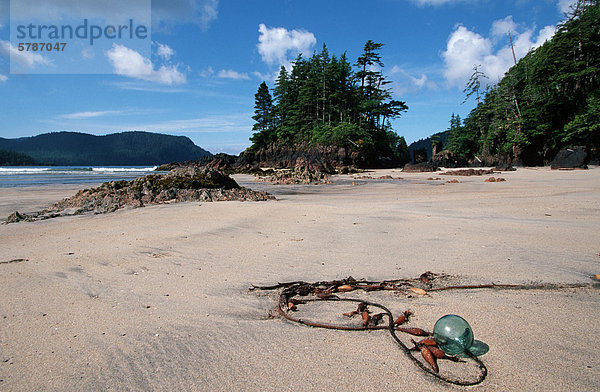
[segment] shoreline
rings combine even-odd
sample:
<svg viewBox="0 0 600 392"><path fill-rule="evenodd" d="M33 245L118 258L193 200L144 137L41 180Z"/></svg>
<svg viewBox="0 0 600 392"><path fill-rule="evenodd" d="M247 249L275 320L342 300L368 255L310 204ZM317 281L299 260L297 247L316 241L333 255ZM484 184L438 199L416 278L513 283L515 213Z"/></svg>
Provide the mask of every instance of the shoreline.
<svg viewBox="0 0 600 392"><path fill-rule="evenodd" d="M296 325L275 317L276 293L248 293L249 286L299 280L311 282L352 277L372 280L414 278L426 271L448 274L454 283L467 284L590 283L591 287L543 290L477 290L437 292L413 297L389 293L360 293L356 295L388 306L396 314L409 308L415 313L407 325L430 329L438 318L449 313L463 315L472 325L476 338L491 346L482 358L490 375L476 390L594 390L600 382L598 353L600 342L585 337L600 334L600 303L593 275L599 273L597 235L600 224L600 170L595 167L585 171L552 171L548 168L520 168L494 176L507 178L503 183L485 183L486 176L459 177L385 170L336 177L330 185L276 185L254 182L252 176L234 175L239 184L258 190L271 190L278 200L263 202L193 202L156 205L98 215L85 215L0 225L1 262L23 260L0 264L0 390L170 390L291 390L319 391L349 385L366 390L403 386L415 390L435 389L442 386L416 368L383 331L362 333L322 330ZM28 192L0 189L0 211L10 202L32 207L59 195L70 196L68 188ZM345 309L322 313L307 308L308 316L337 320ZM402 177L402 180L353 178L361 175ZM445 183L455 177L460 183Z"/></svg>

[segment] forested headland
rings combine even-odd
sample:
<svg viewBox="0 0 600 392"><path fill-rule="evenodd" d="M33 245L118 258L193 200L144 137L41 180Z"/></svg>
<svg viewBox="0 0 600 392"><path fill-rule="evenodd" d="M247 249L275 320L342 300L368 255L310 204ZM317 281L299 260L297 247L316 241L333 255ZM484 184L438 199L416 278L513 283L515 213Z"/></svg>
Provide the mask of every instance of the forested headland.
<svg viewBox="0 0 600 392"><path fill-rule="evenodd" d="M591 158L598 160L600 148L600 2L580 0L559 26L553 38L529 53L507 72L500 82L485 89L485 76L475 65L473 74L466 88L466 94L478 98L477 105L464 120L455 115L451 117L447 146L450 151L459 156L471 160L476 157L490 165L501 163L529 165L547 165L560 149L583 145Z"/></svg>
<svg viewBox="0 0 600 392"><path fill-rule="evenodd" d="M383 44L368 40L364 46L363 53L352 66L345 53L339 56L330 55L325 45L321 51L306 59L300 55L293 61L291 72L282 66L271 94L266 82L261 83L255 96L254 133L250 140L254 143L243 155L253 155L255 159L269 159L266 155L293 150L326 150L340 160L352 164L360 163L371 166L400 166L410 160L405 139L393 131L390 120L398 117L409 108L404 101L393 99L389 84L382 71L384 65L379 52Z"/></svg>

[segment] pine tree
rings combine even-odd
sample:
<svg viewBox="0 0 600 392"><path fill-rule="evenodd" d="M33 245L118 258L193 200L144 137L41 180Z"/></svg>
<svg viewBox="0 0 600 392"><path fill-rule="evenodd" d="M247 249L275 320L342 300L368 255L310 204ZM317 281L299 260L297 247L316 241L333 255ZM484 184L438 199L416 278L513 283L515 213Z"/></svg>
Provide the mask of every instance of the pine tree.
<svg viewBox="0 0 600 392"><path fill-rule="evenodd" d="M252 118L256 121L252 129L260 132L254 133L250 140L257 145L264 146L271 142L273 138L274 119L273 114L273 101L268 88L267 84L263 81L260 85L256 94L255 95L255 114Z"/></svg>
<svg viewBox="0 0 600 392"><path fill-rule="evenodd" d="M272 118L273 101L266 82L263 81L260 85L256 94L255 95L255 114L252 118L257 122L253 125L253 130L265 131L272 128L273 123Z"/></svg>

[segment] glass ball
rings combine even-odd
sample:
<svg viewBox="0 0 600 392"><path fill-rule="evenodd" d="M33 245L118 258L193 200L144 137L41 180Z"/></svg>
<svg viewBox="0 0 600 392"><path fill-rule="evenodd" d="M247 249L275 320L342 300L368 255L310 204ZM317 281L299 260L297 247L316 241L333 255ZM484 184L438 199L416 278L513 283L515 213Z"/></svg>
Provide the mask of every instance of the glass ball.
<svg viewBox="0 0 600 392"><path fill-rule="evenodd" d="M468 322L461 317L456 315L447 315L440 318L435 324L433 334L439 348L449 355L457 355L466 351L473 345L474 339L472 330Z"/></svg>

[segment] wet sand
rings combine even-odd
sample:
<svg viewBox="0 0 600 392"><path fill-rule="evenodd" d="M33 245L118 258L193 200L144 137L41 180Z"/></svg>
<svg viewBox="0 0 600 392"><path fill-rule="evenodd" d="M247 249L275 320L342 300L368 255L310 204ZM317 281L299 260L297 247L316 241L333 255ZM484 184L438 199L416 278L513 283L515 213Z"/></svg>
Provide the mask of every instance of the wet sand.
<svg viewBox="0 0 600 392"><path fill-rule="evenodd" d="M153 206L108 214L58 218L40 222L0 225L0 391L156 390L264 391L392 390L596 390L600 384L600 341L600 292L592 276L600 272L600 168L585 171L551 171L546 168L523 169L495 175L507 179L500 183L484 183L489 176L447 177L432 173L411 174L388 170L365 174L375 178L388 174L403 180L355 179L351 176L338 176L332 185L276 186L253 182L250 176L235 176L241 184L276 194L278 201L256 202L187 203ZM453 283L476 284L583 283L589 287L553 290L475 290L436 292L420 298L385 292L360 295L388 306L397 314L409 307L415 314L408 325L431 329L438 318L452 312L470 321L477 339L489 345L490 351L481 358L490 372L483 384L470 388L445 386L424 373L408 360L385 331L349 332L318 329L294 324L273 316L277 297L274 292L248 292L250 284L267 285L285 281L319 281L350 277L374 280L412 278L427 270L450 275ZM4 217L16 209L26 213L76 192L73 188L0 189L0 216ZM335 321L342 317L338 313L326 316ZM445 183L455 177L460 183Z"/></svg>

